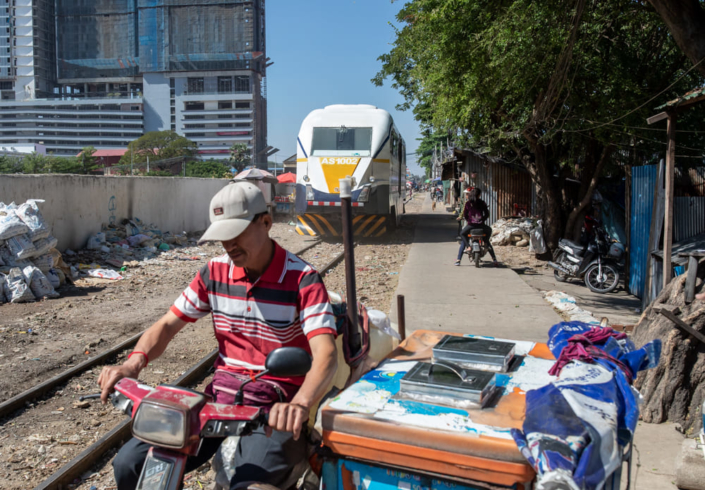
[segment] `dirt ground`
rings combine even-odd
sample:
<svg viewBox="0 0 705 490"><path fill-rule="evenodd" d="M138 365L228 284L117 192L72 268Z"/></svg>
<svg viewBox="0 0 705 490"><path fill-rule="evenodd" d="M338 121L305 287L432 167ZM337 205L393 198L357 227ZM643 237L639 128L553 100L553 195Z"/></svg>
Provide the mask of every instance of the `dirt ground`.
<svg viewBox="0 0 705 490"><path fill-rule="evenodd" d="M60 289L61 298L26 304L7 304L0 306L0 400L5 400L114 345L149 326L163 314L209 258L222 254L220 245L197 246L192 241L188 247L174 249L127 266L120 281L84 278ZM97 366L0 421L0 489L22 489L33 488L124 419L125 415L97 401L78 403L79 396L97 392L97 378L103 366ZM408 202L403 225L383 238L360 242L356 249L356 272L358 299L370 307L388 311L398 280L398 274L405 261L413 236L414 212L420 209L421 199ZM187 327L176 337L163 356L151 363L141 374L141 380L148 384L171 382L216 347L209 317ZM74 487L87 490L115 488L109 461L115 456L112 451L95 470L84 474ZM274 223L271 235L283 247L295 252L312 243L315 239L298 235L287 222ZM324 241L301 256L315 267L322 267L343 249L339 243ZM345 295L344 265L340 264L329 271L324 281L330 290ZM186 480L185 488L203 488L213 480L207 464ZM68 264L97 263L103 265L105 258L90 251L63 257ZM109 363L121 363L127 351ZM206 387L208 378L195 388ZM180 260L195 256L199 260Z"/></svg>

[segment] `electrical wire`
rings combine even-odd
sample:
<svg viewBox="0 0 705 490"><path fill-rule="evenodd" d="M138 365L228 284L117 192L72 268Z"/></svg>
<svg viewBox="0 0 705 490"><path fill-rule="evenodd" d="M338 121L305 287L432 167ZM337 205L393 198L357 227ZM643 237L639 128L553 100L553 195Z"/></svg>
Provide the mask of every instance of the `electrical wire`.
<svg viewBox="0 0 705 490"><path fill-rule="evenodd" d="M683 78L689 73L697 67L705 60L705 56L695 64L689 69L684 73L675 81L665 89L660 92L647 101L636 108L621 116L617 118L607 122L599 124L590 128L581 129L577 130L561 130L564 132L580 132L593 130L604 126L609 125L626 117L630 115L644 107L663 94L669 90L679 82Z"/></svg>

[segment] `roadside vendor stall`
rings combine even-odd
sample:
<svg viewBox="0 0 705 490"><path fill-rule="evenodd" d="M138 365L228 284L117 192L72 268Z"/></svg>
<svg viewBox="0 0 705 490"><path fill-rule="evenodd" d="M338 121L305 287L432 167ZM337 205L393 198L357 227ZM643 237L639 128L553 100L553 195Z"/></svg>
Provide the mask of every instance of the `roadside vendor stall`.
<svg viewBox="0 0 705 490"><path fill-rule="evenodd" d="M572 413L557 414L557 419L572 419L567 425L554 424L546 435L535 421L537 416L550 419L555 414L535 402L527 408L527 392L537 393L562 382L556 375L556 359L548 344L418 330L388 356L386 360L336 397L322 410L323 443L332 451L323 466L322 477L324 490L444 489L451 488L471 489L594 488L595 483L608 490L619 488L623 460L630 458L629 441L617 438L617 429L622 429L622 415L616 415L620 408L629 416L632 406L619 400L602 399L604 418L608 421L614 407L614 423L606 423L606 430L585 414L584 421ZM479 361L474 351L469 363L456 356L453 363L439 357L449 338L484 342L484 352L507 360L506 366L497 365L494 361ZM572 471L580 472L579 462L594 472L585 476L586 485L576 486L561 479ZM562 343L561 349L570 345L562 336L576 326L572 323L554 325L550 332ZM592 365L593 378L599 383L621 378L598 366ZM560 482L566 486L536 486L537 468L540 473L552 473L551 482ZM643 368L652 363L654 356L640 353L635 363ZM633 432L635 421L626 420L626 433ZM593 331L593 327L579 327L579 334ZM604 447L611 447L613 452L605 457ZM596 452L602 467L594 466ZM552 405L560 407L562 403L551 400ZM469 350L477 350L472 343Z"/></svg>

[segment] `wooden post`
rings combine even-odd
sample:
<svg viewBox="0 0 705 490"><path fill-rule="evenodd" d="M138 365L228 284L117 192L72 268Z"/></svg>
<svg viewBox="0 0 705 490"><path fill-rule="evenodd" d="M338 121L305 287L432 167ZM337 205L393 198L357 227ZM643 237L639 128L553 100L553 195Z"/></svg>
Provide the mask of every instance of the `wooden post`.
<svg viewBox="0 0 705 490"><path fill-rule="evenodd" d="M675 152L675 136L676 114L669 114L667 121L667 129L668 143L666 155L665 190L664 234L663 245L663 289L667 286L671 279L672 271L671 261L672 249L673 220L674 186Z"/></svg>

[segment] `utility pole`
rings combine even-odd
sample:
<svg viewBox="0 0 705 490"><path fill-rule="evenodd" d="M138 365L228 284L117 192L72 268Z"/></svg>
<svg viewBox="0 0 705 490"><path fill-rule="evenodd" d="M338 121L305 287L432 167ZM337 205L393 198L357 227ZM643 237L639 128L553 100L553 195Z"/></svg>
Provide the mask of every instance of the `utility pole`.
<svg viewBox="0 0 705 490"><path fill-rule="evenodd" d="M150 171L150 165L149 156L147 156L147 173L151 172Z"/></svg>

